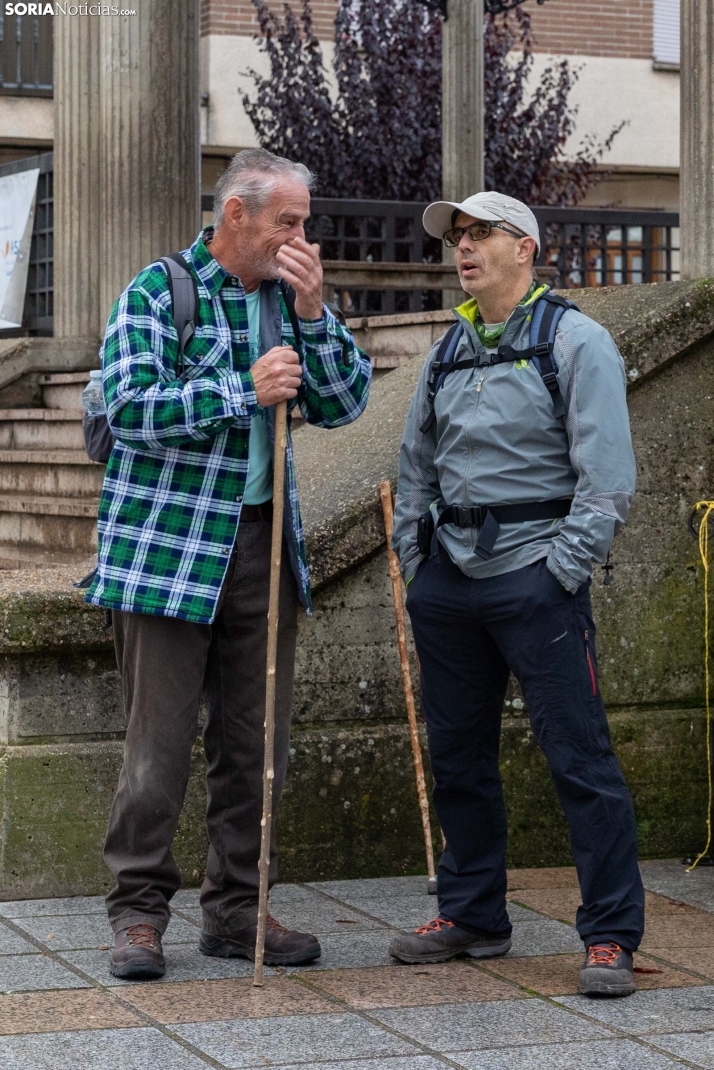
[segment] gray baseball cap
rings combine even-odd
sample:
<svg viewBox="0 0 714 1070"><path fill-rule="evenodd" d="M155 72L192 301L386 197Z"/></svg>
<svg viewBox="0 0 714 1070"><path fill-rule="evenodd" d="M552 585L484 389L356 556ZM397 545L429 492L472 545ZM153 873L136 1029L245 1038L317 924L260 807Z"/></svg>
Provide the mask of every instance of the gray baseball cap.
<svg viewBox="0 0 714 1070"><path fill-rule="evenodd" d="M428 206L423 215L423 226L427 233L434 237L442 239L445 233L453 227L452 220L455 211L462 212L476 219L494 222L502 221L508 223L536 241L540 253L541 243L538 223L530 208L522 202L509 196L495 192L484 191L471 196L461 203L442 201L435 202Z"/></svg>

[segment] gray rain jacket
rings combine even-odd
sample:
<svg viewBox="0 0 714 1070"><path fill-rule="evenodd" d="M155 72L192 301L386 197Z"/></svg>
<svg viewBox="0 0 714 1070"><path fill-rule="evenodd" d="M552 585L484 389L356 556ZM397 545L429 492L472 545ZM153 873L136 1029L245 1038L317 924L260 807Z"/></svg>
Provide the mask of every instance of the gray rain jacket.
<svg viewBox="0 0 714 1070"><path fill-rule="evenodd" d="M480 367L448 375L434 402L436 421L424 435L419 430L429 412L427 379L439 345L438 341L429 353L408 416L401 448L393 543L406 582L413 577L423 559L416 546L418 518L434 503L464 506L510 504L573 497L571 512L567 518L502 525L491 559L483 560L474 553L478 529L443 525L437 536L455 564L469 577L484 578L519 569L547 556L547 567L572 594L592 575L593 562L605 562L613 537L626 521L635 488L636 469L629 427L624 363L608 331L582 313L568 309L560 320L554 349L559 385L567 410L565 426L555 417L552 397L531 360L488 366L491 357L482 344L467 313L475 304L469 301L456 313L466 326L454 360L478 355ZM527 349L532 305L518 305L507 322L500 344Z"/></svg>

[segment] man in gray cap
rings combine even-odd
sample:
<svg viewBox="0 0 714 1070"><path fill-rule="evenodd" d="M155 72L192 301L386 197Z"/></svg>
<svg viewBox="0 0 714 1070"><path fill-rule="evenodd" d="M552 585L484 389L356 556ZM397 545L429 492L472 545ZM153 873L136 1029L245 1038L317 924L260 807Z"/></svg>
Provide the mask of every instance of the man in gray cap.
<svg viewBox="0 0 714 1070"><path fill-rule="evenodd" d="M428 356L410 411L401 450L393 544L407 585L407 602L421 665L422 694L434 780L434 802L447 842L438 871L439 916L431 924L394 938L390 953L407 963L439 962L461 955L483 958L506 954L511 945L511 926L506 908L506 816L498 767L501 714L510 672L516 676L526 700L534 736L546 756L569 827L582 898L576 925L586 948L580 991L587 995L626 995L634 991L632 958L644 930L644 894L637 863L636 823L629 793L612 747L599 686L589 589L595 562L606 561L613 537L626 520L635 487L635 465L629 429L624 363L607 331L534 279L533 266L541 245L537 221L527 205L504 195L484 192L459 203L439 202L425 210L424 228L453 248L461 283L470 299L456 309L456 323Z"/></svg>

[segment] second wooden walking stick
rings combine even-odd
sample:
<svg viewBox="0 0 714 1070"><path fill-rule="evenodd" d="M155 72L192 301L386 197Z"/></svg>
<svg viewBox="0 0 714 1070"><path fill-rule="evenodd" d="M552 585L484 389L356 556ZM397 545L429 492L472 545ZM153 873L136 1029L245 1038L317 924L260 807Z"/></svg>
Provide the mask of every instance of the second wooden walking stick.
<svg viewBox="0 0 714 1070"><path fill-rule="evenodd" d="M274 486L268 621L266 684L265 740L263 786L263 808L261 826L261 847L259 865L259 902L253 985L259 987L263 985L263 964L268 902L268 889L271 843L274 767L275 706L281 560L282 552L287 413L287 403L283 401L276 406L273 481Z"/></svg>
<svg viewBox="0 0 714 1070"><path fill-rule="evenodd" d="M391 486L387 480L380 484L380 491L387 541L389 565L393 592L402 680L408 717L418 793L424 836L428 877L428 892L435 895L437 887L429 809L414 699L407 646L401 576L398 559L391 547L393 527L393 510Z"/></svg>

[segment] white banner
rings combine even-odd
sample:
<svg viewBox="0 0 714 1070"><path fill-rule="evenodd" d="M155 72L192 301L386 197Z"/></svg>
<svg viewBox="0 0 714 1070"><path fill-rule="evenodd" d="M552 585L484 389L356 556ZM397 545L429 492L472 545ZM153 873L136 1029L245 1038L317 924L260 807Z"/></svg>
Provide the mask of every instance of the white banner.
<svg viewBox="0 0 714 1070"><path fill-rule="evenodd" d="M35 210L35 201L39 168L35 168L0 177L0 329L22 326L22 321Z"/></svg>

